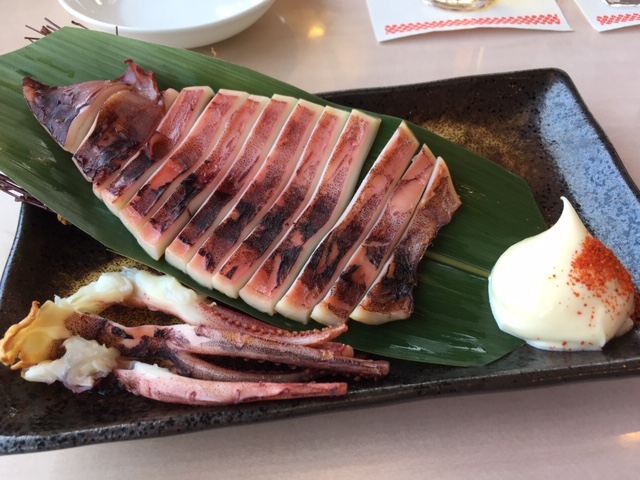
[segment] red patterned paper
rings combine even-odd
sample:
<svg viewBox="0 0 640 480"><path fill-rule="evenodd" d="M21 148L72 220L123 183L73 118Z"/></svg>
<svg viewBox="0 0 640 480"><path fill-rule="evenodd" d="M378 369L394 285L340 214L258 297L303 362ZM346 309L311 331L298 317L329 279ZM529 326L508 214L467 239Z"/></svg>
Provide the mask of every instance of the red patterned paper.
<svg viewBox="0 0 640 480"><path fill-rule="evenodd" d="M623 23L640 21L640 13L624 13L626 14L608 15L602 15L596 17L597 21L602 25L608 25L619 24Z"/></svg>
<svg viewBox="0 0 640 480"><path fill-rule="evenodd" d="M477 18L462 18L432 21L386 25L385 30L386 34L391 35L401 33L434 30L446 28L477 27L503 25L561 25L561 18L556 14L541 15L507 16L499 17Z"/></svg>

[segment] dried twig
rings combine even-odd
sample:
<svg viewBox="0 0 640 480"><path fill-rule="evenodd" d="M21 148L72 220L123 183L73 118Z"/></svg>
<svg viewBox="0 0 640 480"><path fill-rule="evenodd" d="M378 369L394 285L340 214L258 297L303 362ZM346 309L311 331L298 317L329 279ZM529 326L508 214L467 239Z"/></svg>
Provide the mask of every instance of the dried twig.
<svg viewBox="0 0 640 480"><path fill-rule="evenodd" d="M39 29L33 27L25 24L25 27L41 35L40 37L34 37L30 36L24 38L33 43L41 38L48 35L61 28L61 27L49 19L45 17L46 24ZM71 24L88 30L87 27L76 21L72 19Z"/></svg>
<svg viewBox="0 0 640 480"><path fill-rule="evenodd" d="M0 173L0 190L13 197L15 201L32 205L47 210L51 210L32 196L24 189L15 183L4 174Z"/></svg>

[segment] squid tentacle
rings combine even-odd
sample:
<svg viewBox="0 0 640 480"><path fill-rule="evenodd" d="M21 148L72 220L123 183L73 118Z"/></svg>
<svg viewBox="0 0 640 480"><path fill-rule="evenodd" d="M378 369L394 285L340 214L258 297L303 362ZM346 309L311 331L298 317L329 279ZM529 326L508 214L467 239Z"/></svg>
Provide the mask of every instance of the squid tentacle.
<svg viewBox="0 0 640 480"><path fill-rule="evenodd" d="M315 345L325 344L347 331L347 325L342 325L330 326L325 328L299 331L290 331L277 328L248 315L219 304L204 304L200 307L206 312L209 321L205 324L212 327L256 334L262 338L273 338L286 343L312 346Z"/></svg>
<svg viewBox="0 0 640 480"><path fill-rule="evenodd" d="M186 376L202 380L237 382L276 382L280 383L301 382L306 382L316 377L310 372L305 370L286 372L263 372L243 371L235 370L217 365L207 361L190 352L184 351L174 351L171 357L172 366L179 375Z"/></svg>
<svg viewBox="0 0 640 480"><path fill-rule="evenodd" d="M249 315L219 304L208 302L205 297L182 285L172 277L155 275L141 270L125 268L120 272L111 272L102 274L99 279L79 289L75 294L63 299L58 299L58 303L67 304L81 312L98 314L113 305L119 304L131 307L140 307L158 311L174 316L190 325L206 325L210 327L252 334L264 338L272 338L287 343L305 345L319 345L332 341L347 330L346 324L304 331L290 331L272 326Z"/></svg>
<svg viewBox="0 0 640 480"><path fill-rule="evenodd" d="M21 369L24 377L32 381L63 381L72 391L84 391L112 372L126 390L157 400L199 405L214 405L259 400L344 395L348 385L343 382L314 382L318 378L332 374L378 379L389 372L389 362L357 358L351 346L333 340L347 327L342 325L300 335L287 335L255 319L244 320L244 315L229 309L207 304L204 298L169 277L157 277L161 286L152 288L144 284L155 281L150 273L131 270L116 274L104 274L98 281L80 289L73 295L43 304L34 301L27 317L11 327L0 341L0 361L13 369ZM102 316L104 310L115 304L144 306L190 320L182 324L126 326ZM264 364L257 368L228 368L224 362L210 357L223 357L249 360ZM114 355L120 356L116 362L103 360ZM66 352L58 359L61 344ZM151 365L156 362L168 368ZM73 338L79 341L66 342Z"/></svg>
<svg viewBox="0 0 640 480"><path fill-rule="evenodd" d="M213 329L207 326L180 325L127 327L94 314L72 313L65 319L65 326L69 331L86 339L95 340L109 347L115 347L125 356L135 358L171 358L171 351L180 350L198 354L248 358L304 367L319 370L329 370L340 373L377 378L388 374L388 362L338 356L332 349L287 344L242 333Z"/></svg>
<svg viewBox="0 0 640 480"><path fill-rule="evenodd" d="M279 400L320 396L338 396L347 394L347 384L343 382L327 383L285 383L263 382L226 382L201 380L172 374L168 370L138 362L133 362L130 369L115 369L114 373L127 390L135 394L161 401L194 405L224 405L266 400Z"/></svg>
<svg viewBox="0 0 640 480"><path fill-rule="evenodd" d="M388 363L362 359L354 357L342 357L330 349L300 345L286 345L269 339L256 337L240 333L221 330L216 330L203 326L196 327L189 329L183 325L169 326L176 334L171 336L171 342L184 349L194 353L216 355L235 356L295 365L320 370L330 370L338 373L353 374L376 378L386 375L388 371Z"/></svg>

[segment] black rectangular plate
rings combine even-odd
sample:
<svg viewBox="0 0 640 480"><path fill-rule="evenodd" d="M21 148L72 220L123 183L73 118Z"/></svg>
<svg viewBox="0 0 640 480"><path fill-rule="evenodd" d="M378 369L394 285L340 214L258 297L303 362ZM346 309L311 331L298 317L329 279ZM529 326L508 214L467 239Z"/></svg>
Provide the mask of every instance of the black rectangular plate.
<svg viewBox="0 0 640 480"><path fill-rule="evenodd" d="M560 195L569 197L592 232L610 246L629 268L637 285L640 279L640 236L634 235L640 224L640 195L606 137L582 101L570 78L564 72L552 69L461 78L417 85L322 94L325 99L344 105L405 118L502 165L526 179L548 223L554 222L561 212ZM104 391L73 394L57 383L50 386L25 382L16 371L0 368L0 454L50 450L97 443L182 433L229 425L255 422L439 394L454 394L555 383L563 381L637 373L640 369L640 334L635 331L608 344L602 352L580 353L543 352L525 346L486 367L456 368L392 360L390 376L377 382L357 381L344 398L267 402L225 407L192 407L159 403L122 392ZM16 239L0 285L0 332L25 316L33 299L47 299L69 290L69 286L118 261L115 255L75 228L61 225L54 215L32 206L22 208Z"/></svg>

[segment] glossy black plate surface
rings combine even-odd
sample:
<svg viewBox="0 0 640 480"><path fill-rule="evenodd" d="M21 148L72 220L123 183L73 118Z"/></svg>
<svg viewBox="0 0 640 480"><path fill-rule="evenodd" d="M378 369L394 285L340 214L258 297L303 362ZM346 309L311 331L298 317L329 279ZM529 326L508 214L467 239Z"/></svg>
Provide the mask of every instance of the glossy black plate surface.
<svg viewBox="0 0 640 480"><path fill-rule="evenodd" d="M549 224L557 219L561 208L560 195L570 198L591 230L615 251L631 271L637 284L640 280L640 238L633 234L640 224L640 194L627 175L615 151L583 103L568 75L556 70L539 70L465 78L417 85L323 94L326 99L345 105L406 118L500 164L522 176L529 184ZM107 391L73 394L60 385L32 384L21 379L18 373L5 368L0 369L0 453L32 452L112 441L175 434L234 424L241 424L430 395L449 394L539 385L571 380L637 373L640 369L640 332L636 331L612 342L600 353L549 353L525 347L486 367L461 369L392 360L391 374L381 381L355 383L349 395L340 399L319 399L250 404L228 407L189 407L163 404L126 394ZM24 317L33 299L45 300L69 290L69 286L119 260L113 254L77 229L61 225L52 214L26 205L22 210L15 243L0 286L0 331Z"/></svg>

